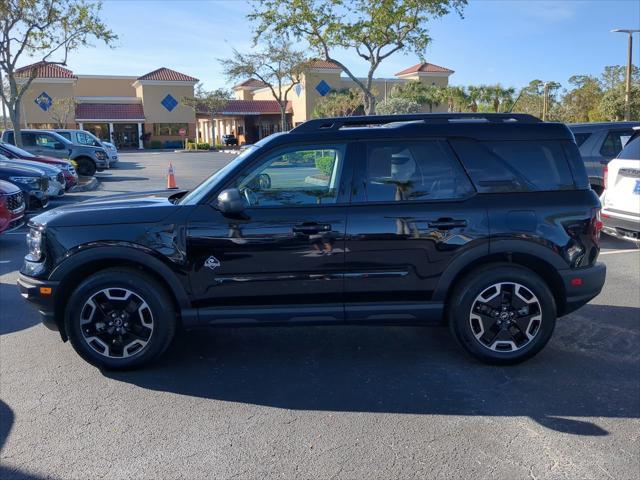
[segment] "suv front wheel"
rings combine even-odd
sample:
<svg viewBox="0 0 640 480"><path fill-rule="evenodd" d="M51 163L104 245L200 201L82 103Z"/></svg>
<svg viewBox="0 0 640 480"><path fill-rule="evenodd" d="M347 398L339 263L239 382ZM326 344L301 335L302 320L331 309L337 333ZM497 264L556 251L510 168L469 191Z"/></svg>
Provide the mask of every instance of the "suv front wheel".
<svg viewBox="0 0 640 480"><path fill-rule="evenodd" d="M77 167L77 171L78 175L83 176L91 176L95 175L97 168L95 162L91 158L85 157L80 157L75 160Z"/></svg>
<svg viewBox="0 0 640 480"><path fill-rule="evenodd" d="M541 350L549 340L554 330L556 318L556 308L554 299L547 285L537 274L523 267L507 264L493 264L475 270L462 279L456 287L449 302L448 319L451 332L456 339L470 354L484 362L494 364L512 364L521 362L533 356Z"/></svg>
<svg viewBox="0 0 640 480"><path fill-rule="evenodd" d="M148 363L163 353L169 345L174 335L176 327L176 314L168 292L156 281L148 275L133 269L115 268L101 271L91 276L81 283L70 297L65 322L66 331L75 350L88 362L100 368L109 369L129 369Z"/></svg>

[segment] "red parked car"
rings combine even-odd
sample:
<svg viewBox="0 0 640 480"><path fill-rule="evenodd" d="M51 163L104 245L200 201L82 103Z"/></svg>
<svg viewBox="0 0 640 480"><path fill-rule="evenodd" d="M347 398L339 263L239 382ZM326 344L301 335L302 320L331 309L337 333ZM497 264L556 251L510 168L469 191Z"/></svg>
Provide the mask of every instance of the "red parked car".
<svg viewBox="0 0 640 480"><path fill-rule="evenodd" d="M24 194L18 187L8 182L0 180L0 233L18 228L24 224L25 204Z"/></svg>
<svg viewBox="0 0 640 480"><path fill-rule="evenodd" d="M24 150L11 144L3 142L0 142L0 153L10 159L26 160L36 162L44 163L59 168L63 173L65 180L65 190L69 190L73 186L77 185L78 181L78 175L74 167L70 161L61 159L44 156L38 156Z"/></svg>

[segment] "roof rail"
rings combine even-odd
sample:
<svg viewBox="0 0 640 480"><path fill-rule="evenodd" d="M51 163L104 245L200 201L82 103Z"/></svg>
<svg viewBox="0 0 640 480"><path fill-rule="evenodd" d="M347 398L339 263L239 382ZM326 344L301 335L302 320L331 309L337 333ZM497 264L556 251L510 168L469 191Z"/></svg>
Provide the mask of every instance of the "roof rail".
<svg viewBox="0 0 640 480"><path fill-rule="evenodd" d="M516 122L521 123L537 123L542 121L533 115L514 113L426 113L420 114L382 115L326 118L309 120L294 128L291 132L300 133L315 131L335 131L343 128L356 127L383 126L396 123L413 122L423 122L427 124L433 123L470 122L480 121L498 123Z"/></svg>

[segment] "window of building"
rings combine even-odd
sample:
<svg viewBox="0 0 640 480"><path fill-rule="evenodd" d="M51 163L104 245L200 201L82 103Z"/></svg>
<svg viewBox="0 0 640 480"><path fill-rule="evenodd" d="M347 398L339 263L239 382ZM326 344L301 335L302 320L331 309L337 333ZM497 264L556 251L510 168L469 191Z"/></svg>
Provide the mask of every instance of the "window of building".
<svg viewBox="0 0 640 480"><path fill-rule="evenodd" d="M335 146L312 146L296 147L271 155L243 175L235 182L235 186L241 191L251 206L281 206L331 204L336 202L338 194L339 179L344 161L345 146L341 145Z"/></svg>
<svg viewBox="0 0 640 480"><path fill-rule="evenodd" d="M83 123L83 130L90 132L94 135L101 140L108 141L112 141L109 137L109 123Z"/></svg>
<svg viewBox="0 0 640 480"><path fill-rule="evenodd" d="M445 143L440 141L396 141L367 144L365 183L365 200L371 202L422 201L463 198L474 192L473 187L459 163Z"/></svg>
<svg viewBox="0 0 640 480"><path fill-rule="evenodd" d="M154 135L159 136L179 136L180 129L186 129L188 135L188 123L154 123Z"/></svg>

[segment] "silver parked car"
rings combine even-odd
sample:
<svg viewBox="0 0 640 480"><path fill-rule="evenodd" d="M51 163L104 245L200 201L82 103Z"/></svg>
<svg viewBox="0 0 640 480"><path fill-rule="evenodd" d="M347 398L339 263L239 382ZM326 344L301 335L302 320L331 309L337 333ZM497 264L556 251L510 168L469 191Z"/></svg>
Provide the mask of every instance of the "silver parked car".
<svg viewBox="0 0 640 480"><path fill-rule="evenodd" d="M50 131L54 131L73 143L78 145L97 146L103 147L108 154L109 168L113 168L118 163L118 153L116 147L112 143L104 141L100 139L90 132L78 129L55 129Z"/></svg>
<svg viewBox="0 0 640 480"><path fill-rule="evenodd" d="M633 134L633 127L640 126L640 122L600 122L596 123L579 123L567 125L574 135L587 171L592 189L600 196L604 188L603 170L606 165L621 152L626 143Z"/></svg>
<svg viewBox="0 0 640 480"><path fill-rule="evenodd" d="M84 145L75 144L55 132L46 130L24 129L21 133L23 144L22 148L27 151L36 155L74 160L77 165L77 171L80 176L93 176L95 172L109 168L109 164L107 152L102 146ZM5 130L2 135L2 141L16 145L13 130Z"/></svg>
<svg viewBox="0 0 640 480"><path fill-rule="evenodd" d="M10 159L0 153L0 160L5 165L9 165L17 167L27 167L39 171L49 179L48 186L46 193L50 197L54 197L63 196L65 192L65 180L64 175L61 169L47 164L31 161Z"/></svg>

